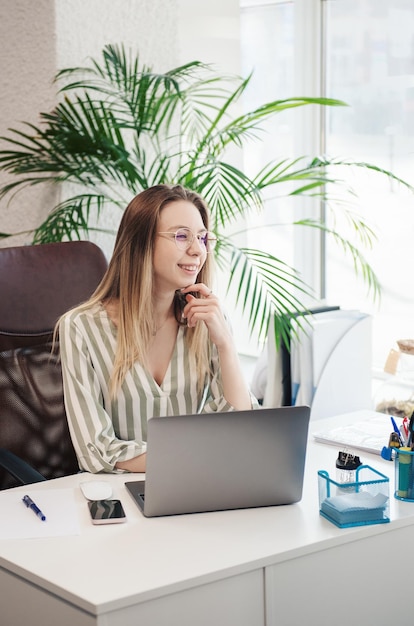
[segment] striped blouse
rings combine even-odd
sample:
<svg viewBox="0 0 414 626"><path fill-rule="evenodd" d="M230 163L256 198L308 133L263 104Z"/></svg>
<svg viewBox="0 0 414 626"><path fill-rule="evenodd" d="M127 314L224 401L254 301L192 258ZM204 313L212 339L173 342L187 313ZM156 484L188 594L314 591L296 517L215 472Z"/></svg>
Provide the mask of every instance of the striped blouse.
<svg viewBox="0 0 414 626"><path fill-rule="evenodd" d="M164 379L160 387L145 368L137 362L127 375L115 398L110 397L109 384L116 347L116 328L103 308L98 305L88 310L67 312L62 318L59 329L65 405L71 436L81 469L91 472L113 472L117 461L126 461L146 451L147 420L153 417L202 412L228 411L233 409L223 396L220 374L218 354L214 344L212 354L212 376L206 393L197 392L196 374L189 364L184 339L187 327L179 327L175 348Z"/></svg>

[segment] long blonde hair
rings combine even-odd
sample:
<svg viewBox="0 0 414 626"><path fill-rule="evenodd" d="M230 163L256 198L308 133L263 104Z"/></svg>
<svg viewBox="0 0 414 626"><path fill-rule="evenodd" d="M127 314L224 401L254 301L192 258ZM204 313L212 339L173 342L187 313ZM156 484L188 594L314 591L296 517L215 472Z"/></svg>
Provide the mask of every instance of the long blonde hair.
<svg viewBox="0 0 414 626"><path fill-rule="evenodd" d="M192 203L199 211L205 228L209 231L209 213L206 203L198 194L179 185L173 186L163 184L151 187L135 196L128 205L121 220L117 235L113 254L104 277L89 300L79 308L89 308L101 302L109 302L115 299L119 300L119 313L117 325L117 346L110 384L113 397L121 385L127 373L137 361L145 364L148 347L153 333L153 252L159 216L163 208L172 202L185 200ZM208 332L204 324L199 324L194 328L187 328L186 336L190 362L196 369L200 391L209 372L210 354ZM209 254L197 280L210 286L213 272L213 257ZM182 300L177 295L174 299L174 310L177 321L181 323Z"/></svg>

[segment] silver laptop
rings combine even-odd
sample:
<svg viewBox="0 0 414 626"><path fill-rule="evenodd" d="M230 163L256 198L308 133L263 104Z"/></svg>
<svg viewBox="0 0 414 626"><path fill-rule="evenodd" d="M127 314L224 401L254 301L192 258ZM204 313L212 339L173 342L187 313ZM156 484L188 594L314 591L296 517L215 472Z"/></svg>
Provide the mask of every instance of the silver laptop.
<svg viewBox="0 0 414 626"><path fill-rule="evenodd" d="M266 408L255 410L152 418L148 422L146 481L128 481L124 484L146 517L290 504L301 500L310 411L308 406L296 407Z"/></svg>

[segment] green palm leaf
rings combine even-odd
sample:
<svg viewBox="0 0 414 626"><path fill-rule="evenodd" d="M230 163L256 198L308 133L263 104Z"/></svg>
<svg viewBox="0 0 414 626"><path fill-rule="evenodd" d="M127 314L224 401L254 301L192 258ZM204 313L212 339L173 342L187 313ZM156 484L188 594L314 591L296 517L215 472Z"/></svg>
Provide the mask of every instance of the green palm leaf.
<svg viewBox="0 0 414 626"><path fill-rule="evenodd" d="M379 292L378 281L360 249L372 245L374 234L364 220L349 209L353 191L343 183L338 175L344 167L357 167L381 176L388 176L412 190L409 185L389 172L374 165L324 157L284 159L270 163L250 177L228 157L260 138L266 120L287 110L305 106L345 106L344 102L334 99L297 97L265 103L253 110L237 115L250 78L220 76L210 67L195 61L159 74L140 61L139 55L126 51L122 45L107 45L99 59L92 59L88 66L63 69L56 77L62 99L52 111L41 113L39 125L24 124L0 139L0 169L12 176L0 189L0 201L8 196L11 208L15 193L28 186L70 183L77 191L54 207L33 233L34 243L86 237L91 230L105 231L105 214L110 211L121 211L133 195L156 183L180 183L202 194L210 205L213 228L219 238L216 255L219 266L228 273L229 285L248 320L250 330L265 336L270 318L275 317L277 341L288 340L290 313L303 311L302 298L310 292L295 271L280 260L263 251L237 247L228 230L250 212L262 210L266 197L316 198L324 204L333 226L314 219L290 220L297 226L318 229L337 243L353 260L355 269L376 296ZM343 216L352 236L348 237L338 230L335 219L339 213Z"/></svg>
<svg viewBox="0 0 414 626"><path fill-rule="evenodd" d="M263 340L267 334L271 314L275 314L275 334L277 342L289 336L289 315L294 311L304 313L304 306L300 296L314 297L314 295L295 270L279 259L272 255L257 249L237 248L227 243L227 247L231 252L229 289L235 284L236 290L236 302L241 304L243 312L247 314L250 331L256 330Z"/></svg>
<svg viewBox="0 0 414 626"><path fill-rule="evenodd" d="M34 234L33 243L38 244L47 243L58 241L80 239L87 237L88 232L94 231L115 233L106 229L102 228L93 227L90 222L91 218L98 218L108 200L104 195L81 194L58 204L41 225L36 229Z"/></svg>

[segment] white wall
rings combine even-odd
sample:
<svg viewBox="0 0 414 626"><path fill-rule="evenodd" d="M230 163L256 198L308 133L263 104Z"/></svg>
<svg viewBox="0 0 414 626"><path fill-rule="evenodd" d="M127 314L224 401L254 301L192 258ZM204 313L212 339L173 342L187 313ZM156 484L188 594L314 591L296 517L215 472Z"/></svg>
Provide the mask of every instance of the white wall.
<svg viewBox="0 0 414 626"><path fill-rule="evenodd" d="M178 0L178 13L177 32L178 54L179 62L183 63L195 60L214 65L217 70L221 72L240 73L240 5L239 0Z"/></svg>
<svg viewBox="0 0 414 626"><path fill-rule="evenodd" d="M168 69L178 60L177 25L178 11L177 0L105 0L55 0L56 14L57 50L56 63L59 68L85 63L88 57L97 56L106 44L124 43L125 47L138 50L143 61L151 65L159 72Z"/></svg>
<svg viewBox="0 0 414 626"><path fill-rule="evenodd" d="M36 123L38 119L38 112L52 107L54 100L54 89L52 85L52 79L55 72L56 42L54 0L0 0L0 136L4 135L9 127L13 127L22 120ZM18 199L19 210L13 210L7 206L7 199L0 200L0 232L18 232L35 226L39 221L42 207L48 203L48 193L38 190L23 194ZM6 183L7 178L4 174L0 174L0 184ZM5 245L12 245L12 241L5 240ZM2 148L7 147L1 142Z"/></svg>
<svg viewBox="0 0 414 626"><path fill-rule="evenodd" d="M52 78L58 69L85 63L88 57L97 55L106 43L122 43L140 52L141 59L158 71L163 71L190 61L197 60L213 64L221 71L239 73L239 0L119 0L15 0L0 0L0 76L2 88L0 94L0 136L6 135L9 127L17 128L22 120L38 124L40 111L49 111L57 100ZM9 205L7 198L0 200L0 232L20 232L34 227L53 206L56 199L55 190L31 188L16 196ZM28 235L0 240L0 246L19 245L29 240ZM0 186L8 179L0 173ZM0 148L4 149L7 145L0 141Z"/></svg>

